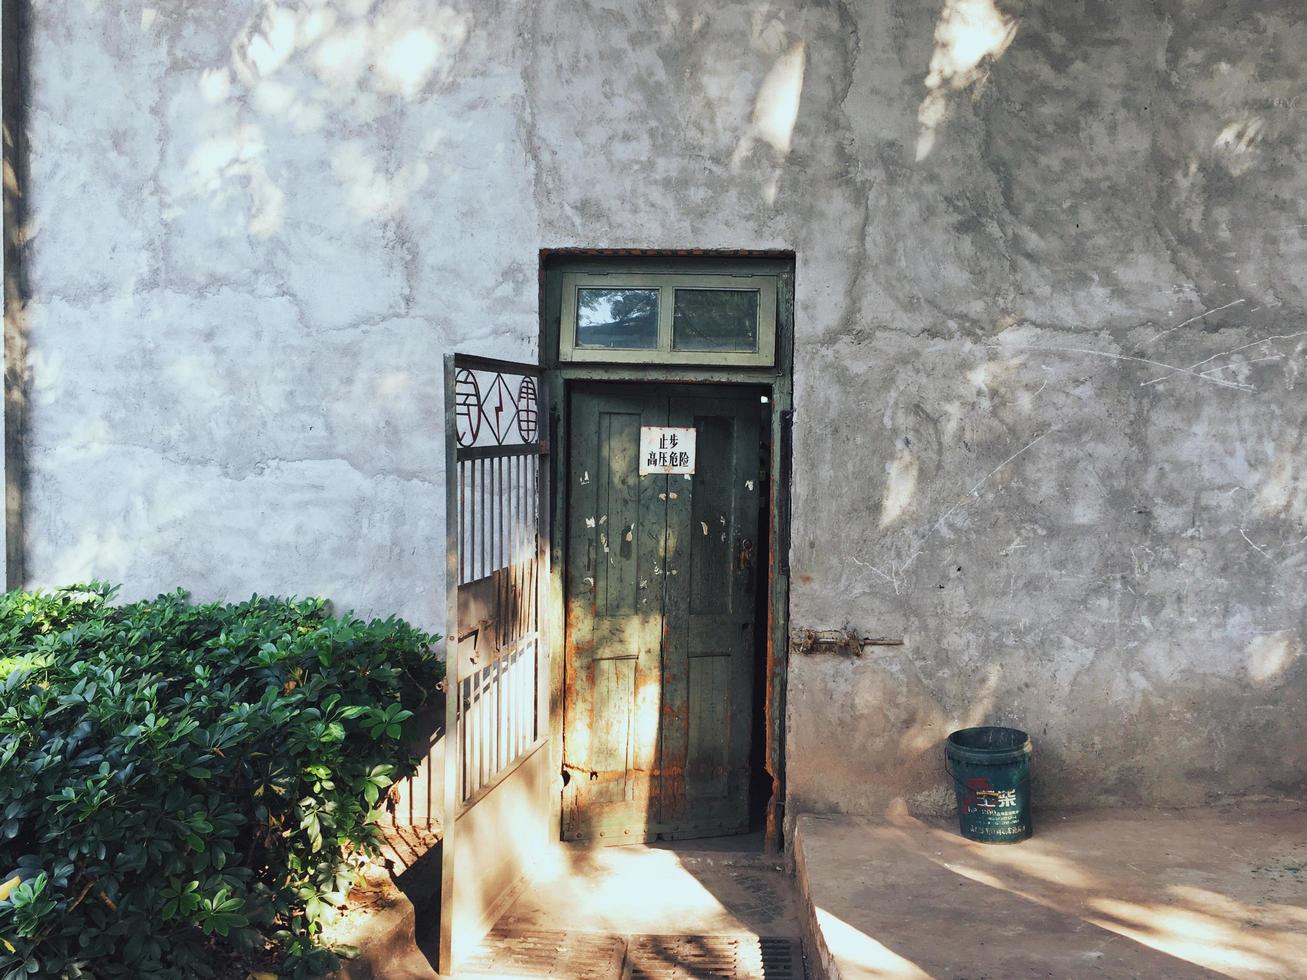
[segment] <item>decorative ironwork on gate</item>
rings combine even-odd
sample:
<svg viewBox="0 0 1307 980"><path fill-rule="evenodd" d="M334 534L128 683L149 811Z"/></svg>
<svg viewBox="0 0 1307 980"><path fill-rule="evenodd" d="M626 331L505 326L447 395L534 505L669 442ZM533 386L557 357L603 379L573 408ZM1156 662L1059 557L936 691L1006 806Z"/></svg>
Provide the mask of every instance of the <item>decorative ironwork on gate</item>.
<svg viewBox="0 0 1307 980"><path fill-rule="evenodd" d="M462 448L537 444L539 432L539 382L537 377L498 371L477 370L473 367L459 367L455 375L455 408L457 445Z"/></svg>
<svg viewBox="0 0 1307 980"><path fill-rule="evenodd" d="M457 528L450 568L457 581L457 666L449 671L456 714L457 794L464 804L488 789L536 744L542 733L540 698L542 676L539 590L545 557L547 499L542 481L547 481L540 372L525 365L454 355L451 367L453 393L450 507L456 507Z"/></svg>

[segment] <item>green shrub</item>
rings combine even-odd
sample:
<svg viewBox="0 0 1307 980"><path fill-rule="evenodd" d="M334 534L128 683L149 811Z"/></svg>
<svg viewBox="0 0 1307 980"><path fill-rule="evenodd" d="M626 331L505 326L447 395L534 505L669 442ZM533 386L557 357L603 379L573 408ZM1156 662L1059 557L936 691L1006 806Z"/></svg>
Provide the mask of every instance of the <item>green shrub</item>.
<svg viewBox="0 0 1307 980"><path fill-rule="evenodd" d="M0 596L0 869L0 976L180 977L224 975L232 949L261 949L273 938L285 973L302 976L332 968L336 960L314 943L327 905L340 903L351 881L350 855L377 852L379 808L392 781L414 772L417 761L401 741L401 725L444 677L432 637L399 620L330 619L326 601L255 598L237 605L189 605L181 591L141 602L114 606L107 585Z"/></svg>

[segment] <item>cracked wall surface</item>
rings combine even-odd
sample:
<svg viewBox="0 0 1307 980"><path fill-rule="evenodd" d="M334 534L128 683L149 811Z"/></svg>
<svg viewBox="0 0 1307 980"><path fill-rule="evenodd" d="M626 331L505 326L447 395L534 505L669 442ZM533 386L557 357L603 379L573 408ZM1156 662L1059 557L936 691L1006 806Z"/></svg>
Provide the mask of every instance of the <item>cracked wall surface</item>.
<svg viewBox="0 0 1307 980"><path fill-rule="evenodd" d="M811 653L791 662L788 731L790 809L876 812L897 797L924 811L948 808L940 742L953 726L992 722L1025 726L1035 737L1039 800L1058 804L1199 803L1224 795L1288 795L1304 790L1307 620L1307 255L1303 94L1307 12L1297 0L861 0L857 3L328 1L175 6L34 3L30 108L27 566L32 585L107 577L135 596L184 584L204 598L263 592L324 593L345 606L443 626L442 355L451 350L533 359L538 326L537 252L540 247L785 248L797 254L792 627L849 629L906 641L852 658Z"/></svg>

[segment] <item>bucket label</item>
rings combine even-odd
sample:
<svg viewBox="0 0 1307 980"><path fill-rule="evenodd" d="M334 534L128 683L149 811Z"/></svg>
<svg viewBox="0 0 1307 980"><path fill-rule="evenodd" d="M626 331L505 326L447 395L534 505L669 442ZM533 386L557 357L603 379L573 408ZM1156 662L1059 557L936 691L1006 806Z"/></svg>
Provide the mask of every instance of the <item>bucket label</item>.
<svg viewBox="0 0 1307 980"><path fill-rule="evenodd" d="M981 811L993 811L1008 808L1016 809L1017 804L1015 788L1004 790L993 790L986 788L982 789L977 787L973 795L972 808ZM977 782L987 782L982 779Z"/></svg>
<svg viewBox="0 0 1307 980"><path fill-rule="evenodd" d="M1026 808L1017 787L994 789L987 777L979 776L960 781L967 792L958 794L964 834L975 839L1024 838L1030 832L1025 818Z"/></svg>

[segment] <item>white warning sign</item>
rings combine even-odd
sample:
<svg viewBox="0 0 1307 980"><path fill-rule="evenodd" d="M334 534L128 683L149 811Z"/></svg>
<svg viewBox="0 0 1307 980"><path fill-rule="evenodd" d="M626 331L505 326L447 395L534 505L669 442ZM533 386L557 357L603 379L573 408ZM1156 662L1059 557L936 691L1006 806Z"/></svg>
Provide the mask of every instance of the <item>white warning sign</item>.
<svg viewBox="0 0 1307 980"><path fill-rule="evenodd" d="M652 474L694 474L695 467L696 429L692 428L643 426L640 430L640 457L639 472L640 476Z"/></svg>

